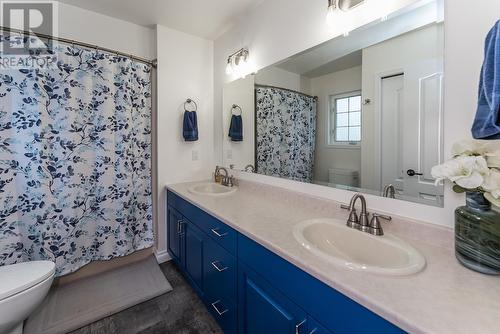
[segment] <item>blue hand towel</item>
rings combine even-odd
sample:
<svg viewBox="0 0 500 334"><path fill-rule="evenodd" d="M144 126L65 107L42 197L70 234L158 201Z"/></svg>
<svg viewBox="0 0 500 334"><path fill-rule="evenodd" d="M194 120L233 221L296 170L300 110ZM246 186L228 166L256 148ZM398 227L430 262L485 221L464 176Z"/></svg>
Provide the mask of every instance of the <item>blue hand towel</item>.
<svg viewBox="0 0 500 334"><path fill-rule="evenodd" d="M477 139L500 139L500 19L488 34L486 39L485 50L485 58L481 73L479 92L479 100L478 107L472 130L473 137Z"/></svg>
<svg viewBox="0 0 500 334"><path fill-rule="evenodd" d="M186 142L187 141L197 141L198 139L197 115L195 111L185 111L184 115L183 128L183 136Z"/></svg>
<svg viewBox="0 0 500 334"><path fill-rule="evenodd" d="M231 120L231 122L229 132L229 136L231 139L231 141L243 141L243 131L242 116L240 115L232 115Z"/></svg>

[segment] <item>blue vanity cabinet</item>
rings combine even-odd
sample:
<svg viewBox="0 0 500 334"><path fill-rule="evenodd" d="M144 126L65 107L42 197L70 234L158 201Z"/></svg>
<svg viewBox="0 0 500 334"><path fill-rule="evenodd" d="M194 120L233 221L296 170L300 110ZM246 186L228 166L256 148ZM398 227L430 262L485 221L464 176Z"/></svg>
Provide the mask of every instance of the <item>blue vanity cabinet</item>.
<svg viewBox="0 0 500 334"><path fill-rule="evenodd" d="M193 205L171 192L167 192L167 201L168 251L184 275L204 302L206 306L226 334L234 334L238 333L237 326L237 265L236 252L237 232Z"/></svg>
<svg viewBox="0 0 500 334"><path fill-rule="evenodd" d="M307 316L306 312L292 302L285 296L245 265L240 263L238 270L238 287L239 333L244 334L306 334L307 326Z"/></svg>
<svg viewBox="0 0 500 334"><path fill-rule="evenodd" d="M173 259L200 296L208 309L226 334L337 334L368 333L400 334L404 331L292 264L260 244L237 232L229 226L170 191L167 196L168 200L168 250Z"/></svg>
<svg viewBox="0 0 500 334"><path fill-rule="evenodd" d="M273 285L276 290L307 312L309 321L309 328L314 329L314 323L317 323L317 333L332 333L337 334L370 333L398 334L405 333L401 329L315 278L254 241L240 234L238 240L238 256L239 266L244 265L250 268L264 280Z"/></svg>

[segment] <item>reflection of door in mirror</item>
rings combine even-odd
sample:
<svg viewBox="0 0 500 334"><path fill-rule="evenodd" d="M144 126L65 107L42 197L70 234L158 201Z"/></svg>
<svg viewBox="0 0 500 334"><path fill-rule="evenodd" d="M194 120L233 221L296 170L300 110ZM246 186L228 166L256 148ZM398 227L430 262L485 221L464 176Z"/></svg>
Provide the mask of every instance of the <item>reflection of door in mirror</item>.
<svg viewBox="0 0 500 334"><path fill-rule="evenodd" d="M437 205L441 205L443 200L443 187L435 185L430 173L431 167L442 162L442 56L439 49L439 42L442 32L442 25L432 25L419 30L413 31L364 50L363 64L364 88L364 96L373 96L375 106L373 124L374 142L364 142L362 149L362 155L365 159L362 178L365 187L370 183L370 173L374 172L371 186L380 191L389 184L395 185L397 198L412 198L420 202ZM375 165L366 158L369 154L364 154L373 148ZM369 81L377 83L373 89ZM398 53L391 53L395 49L399 50ZM374 168L367 168L371 164Z"/></svg>

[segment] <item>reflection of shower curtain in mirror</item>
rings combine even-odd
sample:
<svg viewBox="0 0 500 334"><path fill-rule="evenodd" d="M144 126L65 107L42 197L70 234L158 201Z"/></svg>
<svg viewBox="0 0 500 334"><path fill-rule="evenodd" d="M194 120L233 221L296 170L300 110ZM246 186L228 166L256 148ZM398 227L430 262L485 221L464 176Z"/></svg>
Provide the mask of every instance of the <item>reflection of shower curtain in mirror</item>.
<svg viewBox="0 0 500 334"><path fill-rule="evenodd" d="M313 174L315 147L316 119L316 103L315 98L302 94L283 89L271 87L256 87L256 127L257 131L256 150L257 173L291 179L304 182L312 182Z"/></svg>

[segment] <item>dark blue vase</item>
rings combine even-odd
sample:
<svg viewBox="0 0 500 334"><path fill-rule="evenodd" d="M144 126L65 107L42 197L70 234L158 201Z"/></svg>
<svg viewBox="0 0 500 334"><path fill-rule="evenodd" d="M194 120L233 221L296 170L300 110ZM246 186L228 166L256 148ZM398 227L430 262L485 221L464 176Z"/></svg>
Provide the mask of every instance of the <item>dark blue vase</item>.
<svg viewBox="0 0 500 334"><path fill-rule="evenodd" d="M481 273L493 275L500 275L500 213L491 209L491 204L486 199L482 193L476 192L468 192L466 196L466 206L458 207L455 212L455 240L456 256L460 263L468 268Z"/></svg>

